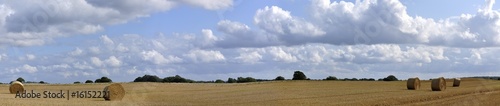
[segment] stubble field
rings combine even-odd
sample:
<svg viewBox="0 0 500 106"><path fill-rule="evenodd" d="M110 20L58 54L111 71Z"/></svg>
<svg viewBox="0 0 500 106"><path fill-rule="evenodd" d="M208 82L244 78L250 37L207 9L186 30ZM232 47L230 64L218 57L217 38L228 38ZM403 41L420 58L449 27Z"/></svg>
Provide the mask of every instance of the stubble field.
<svg viewBox="0 0 500 106"><path fill-rule="evenodd" d="M452 87L452 80L447 80L447 89L444 91L431 91L429 81L422 81L420 90L406 90L406 81L395 81L391 82L377 81L281 81L250 83L233 84L195 83L121 83L126 91L125 96L122 101L105 101L101 98L86 98L54 99L45 98L27 99L14 98L16 94L9 94L9 86L4 84L0 86L0 105L7 105L25 106L40 105L84 105L88 106L109 105L123 106L134 105L462 105L466 106L475 105L500 105L500 81L495 80L473 79L462 79L461 87ZM74 84L58 85L54 84L44 85L31 85L29 84L24 86L26 90L43 91L84 91L89 90L96 91L101 90L109 84Z"/></svg>

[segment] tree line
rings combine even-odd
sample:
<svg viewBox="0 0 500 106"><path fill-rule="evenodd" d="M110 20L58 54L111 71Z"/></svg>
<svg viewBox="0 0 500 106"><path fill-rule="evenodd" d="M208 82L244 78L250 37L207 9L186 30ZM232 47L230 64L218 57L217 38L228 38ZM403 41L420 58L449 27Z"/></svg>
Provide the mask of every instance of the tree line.
<svg viewBox="0 0 500 106"><path fill-rule="evenodd" d="M132 82L154 82L175 83L239 83L256 82L269 81L273 81L288 80L282 76L278 76L274 79L256 79L252 77L245 77L229 78L225 81L221 79L218 79L214 81L195 81L190 79L184 78L178 75L161 78L155 75L143 75L145 76L138 77ZM322 80L328 80L349 81L376 81L374 78L363 78L359 79L355 78L348 78L340 79L334 76L329 76L324 79L319 79ZM295 71L291 80L312 80L306 76L303 72L299 71ZM106 77L102 77L95 80L87 80L83 83L109 83L113 82L110 78ZM390 75L387 77L378 79L377 81L397 81L399 80L393 75ZM42 81L38 82L32 81L26 81L21 77L15 80L24 83L35 83L46 84L47 82ZM83 82L77 81L75 81L74 84L79 84Z"/></svg>
<svg viewBox="0 0 500 106"><path fill-rule="evenodd" d="M184 78L178 75L163 78L163 79L155 75L143 75L145 76L138 77L132 82L154 82L175 83L239 83L256 82L269 81L273 81L288 80L282 76L278 76L274 79L256 79L252 77L245 77L229 78L225 81L220 79L218 79L214 81L196 81L189 79ZM359 79L355 78L349 79L350 78L338 79L337 77L333 76L329 76L326 78L320 80L328 80L349 81L398 81L398 80L394 75L390 75L387 77L376 80L373 78L363 78ZM299 71L295 71L291 80L312 80L306 76L303 72Z"/></svg>
<svg viewBox="0 0 500 106"><path fill-rule="evenodd" d="M110 78L106 77L103 77L99 78L94 81L90 80L87 80L83 83L112 83L113 82ZM74 84L79 84L82 82L78 81L75 81Z"/></svg>

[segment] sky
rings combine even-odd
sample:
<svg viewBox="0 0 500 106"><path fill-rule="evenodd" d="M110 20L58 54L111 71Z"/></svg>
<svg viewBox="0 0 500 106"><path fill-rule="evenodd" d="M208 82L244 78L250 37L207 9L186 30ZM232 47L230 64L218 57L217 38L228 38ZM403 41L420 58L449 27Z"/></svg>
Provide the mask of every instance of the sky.
<svg viewBox="0 0 500 106"><path fill-rule="evenodd" d="M0 0L0 82L8 82L22 76L26 81L43 81L51 83L70 83L77 81L93 80L105 76L110 78L115 82L129 82L145 74L156 75L162 78L176 75L195 80L211 80L241 77L253 77L259 79L273 79L280 75L291 80L294 71L299 70L305 73L310 79L322 79L332 75L341 78L382 78L393 75L401 79L416 77L426 79L439 77L500 76L500 47L500 6L493 0L471 0L458 2L450 0L349 0L345 1L327 0L268 0L264 1L252 0L126 0L112 1L90 0L43 0L39 1L17 0Z"/></svg>

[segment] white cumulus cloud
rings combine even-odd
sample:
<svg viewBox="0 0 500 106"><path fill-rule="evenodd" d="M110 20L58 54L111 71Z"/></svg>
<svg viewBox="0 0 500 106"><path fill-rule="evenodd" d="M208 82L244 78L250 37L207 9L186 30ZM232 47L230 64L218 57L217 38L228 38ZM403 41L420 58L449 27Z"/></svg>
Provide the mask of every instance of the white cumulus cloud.
<svg viewBox="0 0 500 106"><path fill-rule="evenodd" d="M34 73L38 71L37 67L31 66L26 64L24 65L23 65L22 69L29 73Z"/></svg>
<svg viewBox="0 0 500 106"><path fill-rule="evenodd" d="M241 62L246 63L254 64L258 62L263 59L263 56L257 51L251 51L243 49L243 50L240 51L240 55L237 57L235 57L236 60L240 60Z"/></svg>
<svg viewBox="0 0 500 106"><path fill-rule="evenodd" d="M114 67L118 67L122 65L122 63L119 59L114 56L111 56L103 62L107 63L107 65Z"/></svg>
<svg viewBox="0 0 500 106"><path fill-rule="evenodd" d="M268 6L257 10L253 20L259 29L250 30L245 24L224 20L218 23L218 29L225 33L223 40L219 41L218 46L231 48L238 47L256 47L269 46L292 45L300 45L312 43L321 43L337 45L378 44L420 44L434 46L463 47L479 48L484 47L500 47L500 11L491 9L495 1L488 1L483 8L479 9L476 14L463 14L459 16L451 16L448 18L438 20L417 16L412 16L408 15L406 6L399 1L395 0L366 0L353 2L322 0L312 0L309 14L311 18L307 19L292 15L292 12L283 9L277 6ZM240 44L230 42L241 42ZM269 41L274 43L268 43Z"/></svg>
<svg viewBox="0 0 500 106"><path fill-rule="evenodd" d="M176 63L180 62L183 60L180 58L175 56L169 55L166 57L165 57L160 53L155 50L150 50L152 51L143 51L141 52L142 56L142 59L146 61L149 61L155 64L159 65L163 64Z"/></svg>
<svg viewBox="0 0 500 106"><path fill-rule="evenodd" d="M195 49L190 51L188 52L190 53L183 55L185 56L196 62L206 62L204 63L213 62L222 62L226 60L225 56L219 51L209 50L203 50Z"/></svg>
<svg viewBox="0 0 500 106"><path fill-rule="evenodd" d="M202 8L210 10L218 10L225 9L232 6L233 4L233 0L179 0L181 1L191 5L202 7Z"/></svg>
<svg viewBox="0 0 500 106"><path fill-rule="evenodd" d="M186 4L210 10L221 10L231 7L233 2L232 0L219 0L215 1L207 0L126 0L112 1L90 0L82 0L60 1L62 0L43 1L15 0L17 1L7 1L0 3L0 35L0 46L30 46L43 45L57 37L62 37L97 33L95 32L103 31L105 26L121 24L129 22L142 17L148 17L152 14L155 13L167 11L179 5Z"/></svg>
<svg viewBox="0 0 500 106"><path fill-rule="evenodd" d="M97 57L91 57L90 60L92 64L99 67L103 66L103 62Z"/></svg>

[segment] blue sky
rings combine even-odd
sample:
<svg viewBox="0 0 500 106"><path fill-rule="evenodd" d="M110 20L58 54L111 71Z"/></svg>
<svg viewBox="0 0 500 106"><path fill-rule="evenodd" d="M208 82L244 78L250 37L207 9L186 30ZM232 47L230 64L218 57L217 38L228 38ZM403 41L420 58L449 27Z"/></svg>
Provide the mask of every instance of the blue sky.
<svg viewBox="0 0 500 106"><path fill-rule="evenodd" d="M107 76L118 82L127 82L145 74L151 74L163 77L177 75L196 80L210 80L240 77L251 77L265 79L272 79L279 75L289 79L295 70L302 70L309 78L318 79L334 76L341 78L382 78L392 74L404 79L417 76L423 78L477 76L484 75L499 76L498 68L500 60L495 53L500 51L500 21L499 6L493 1L462 1L442 0L438 1L426 0L362 0L358 1L300 0L281 1L231 0L210 1L206 0L180 0L176 1L158 0L143 1L131 0L108 2L89 0L33 2L20 0L20 1L0 1L0 82L8 82L21 76L29 81L43 81L55 83L68 83Z"/></svg>

